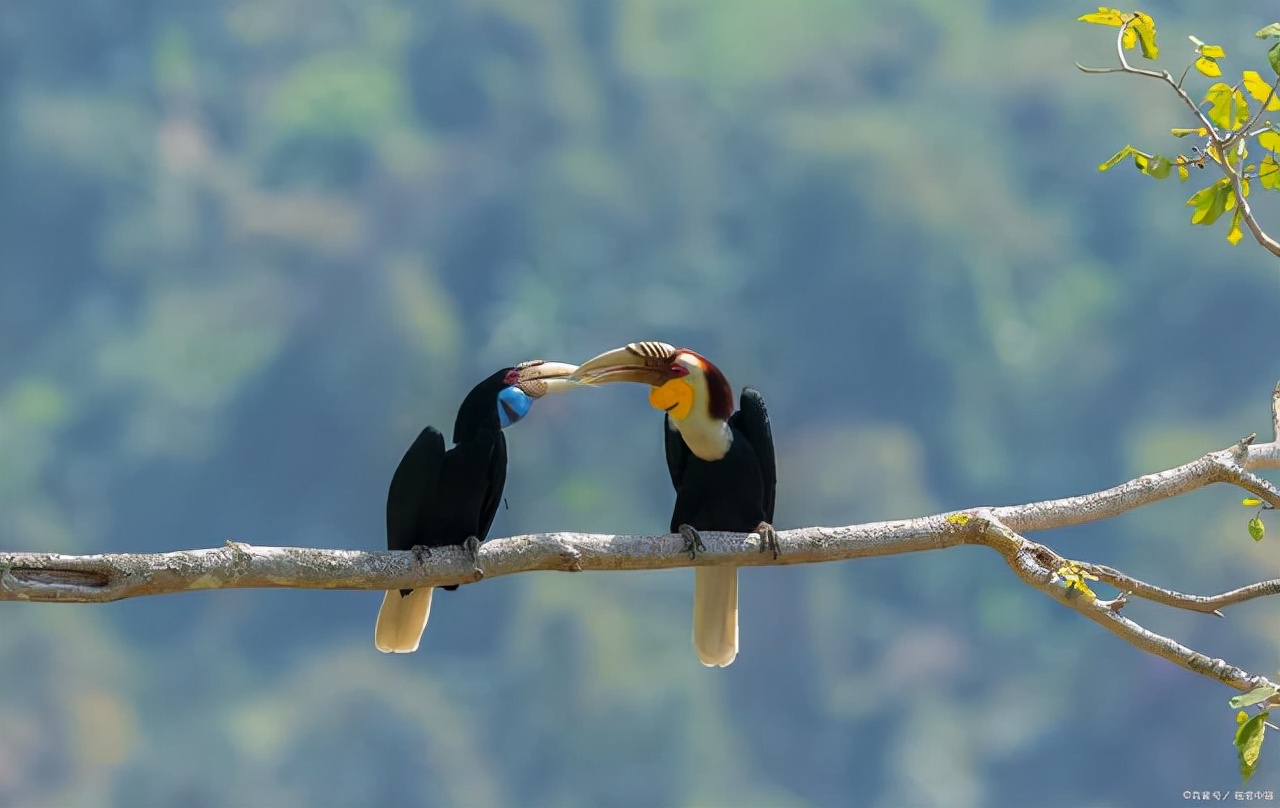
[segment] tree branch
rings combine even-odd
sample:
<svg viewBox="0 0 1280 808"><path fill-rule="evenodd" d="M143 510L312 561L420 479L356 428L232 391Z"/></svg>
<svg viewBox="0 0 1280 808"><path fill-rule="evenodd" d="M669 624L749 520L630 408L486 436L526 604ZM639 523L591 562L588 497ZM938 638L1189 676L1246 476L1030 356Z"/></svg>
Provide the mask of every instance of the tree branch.
<svg viewBox="0 0 1280 808"><path fill-rule="evenodd" d="M1072 563L1045 546L1029 541L995 518L991 511L978 512L973 522L975 529L991 540L982 542L996 549L1022 581L1099 624L1136 648L1161 657L1187 670L1213 679L1244 693L1263 686L1276 686L1274 682L1260 675L1251 674L1220 659L1213 659L1143 627L1119 614L1127 600L1125 593L1110 601L1104 601L1071 587L1058 585L1059 572ZM1280 590L1279 586L1262 594L1274 594ZM1171 593L1181 599L1191 599L1195 597ZM1149 590L1149 585L1134 581ZM1280 697L1269 700L1280 703Z"/></svg>
<svg viewBox="0 0 1280 808"><path fill-rule="evenodd" d="M1228 153L1235 144L1250 136L1250 130L1269 102L1270 96L1250 122L1238 131L1221 134L1208 116L1183 88L1180 81L1176 81L1168 70L1153 71L1133 67L1128 61L1124 52L1123 38L1132 21L1120 26L1116 42L1119 67L1109 68L1090 68L1076 63L1077 68L1086 73L1125 73L1159 80L1171 87L1200 122L1201 127L1205 129L1209 138L1209 153L1211 157L1216 153L1214 161L1231 184L1235 204L1239 209L1241 218L1259 245L1280 258L1280 243L1265 232L1256 219L1244 190L1241 172L1229 162ZM1276 91L1278 84L1272 86L1272 96Z"/></svg>
<svg viewBox="0 0 1280 808"><path fill-rule="evenodd" d="M706 550L690 560L679 535L654 536L547 533L495 539L482 543L474 567L461 548L438 548L421 560L414 553L254 546L231 541L219 548L144 554L124 553L75 556L50 553L0 552L0 601L102 603L134 597L210 589L269 588L380 590L472 583L488 578L534 571L594 571L647 570L710 565L759 566L824 562L943 549L967 544L989 546L1001 555L1021 581L1088 617L1136 647L1244 692L1272 682L1187 648L1119 615L1129 593L1161 604L1221 616L1220 609L1252 599L1280 594L1280 580L1266 581L1214 596L1188 595L1150 584L1108 567L1069 560L1044 545L1028 541L1018 531L1045 530L1103 520L1216 483L1230 483L1280 509L1280 488L1254 472L1280 467L1280 442L1257 444L1252 434L1229 447L1178 467L1140 477L1101 492L1012 506L984 507L905 520L838 527L808 527L778 532L780 558L763 552L758 534L703 532ZM1119 597L1106 602L1070 583L1074 569L1120 588ZM1280 436L1280 383L1272 394L1272 425Z"/></svg>

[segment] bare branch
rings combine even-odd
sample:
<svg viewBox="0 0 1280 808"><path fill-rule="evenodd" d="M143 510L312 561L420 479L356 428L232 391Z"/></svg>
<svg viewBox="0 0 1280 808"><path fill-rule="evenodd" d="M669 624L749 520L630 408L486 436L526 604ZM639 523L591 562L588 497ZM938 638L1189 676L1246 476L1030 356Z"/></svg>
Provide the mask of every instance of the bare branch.
<svg viewBox="0 0 1280 808"><path fill-rule="evenodd" d="M1220 609L1265 596L1280 595L1280 578L1257 583L1214 596L1188 595L1143 582L1113 568L1101 565L1079 562L1080 567L1095 575L1102 581L1132 595L1167 606L1224 617Z"/></svg>
<svg viewBox="0 0 1280 808"><path fill-rule="evenodd" d="M1277 382L1272 394L1271 404L1273 437L1273 445L1280 445L1280 382Z"/></svg>
<svg viewBox="0 0 1280 808"><path fill-rule="evenodd" d="M1099 600L1075 589L1055 584L1056 573L1070 562L1043 545L1034 543L1017 534L988 511L978 514L974 522L976 528L989 538L985 543L998 551L1021 580L1057 601L1096 622L1137 648L1165 659L1185 669L1216 680L1238 691L1247 692L1261 686L1277 686L1263 676L1251 674L1220 659L1212 659L1171 639L1155 633L1120 615L1125 599L1123 594L1112 602Z"/></svg>
<svg viewBox="0 0 1280 808"><path fill-rule="evenodd" d="M1042 530L1102 520L1218 482L1232 483L1280 508L1280 489L1253 471L1280 467L1280 443L1257 444L1253 434L1224 449L1172 469L1143 476L1104 491L1061 499L843 527L810 527L778 532L780 558L761 552L758 534L703 532L706 549L693 561L684 551L680 535L647 536L550 533L496 539L482 543L474 566L460 548L440 548L421 560L414 553L251 546L233 541L220 548L147 554L64 555L52 553L0 553L0 601L109 602L133 597L209 589L270 588L380 590L473 583L483 578L536 571L640 570L712 565L757 566L824 562L949 548L963 544L981 544L998 551L1021 580L1098 623L1136 647L1244 692L1271 682L1162 637L1119 615L1129 593L1169 606L1222 616L1218 609L1256 598L1280 594L1280 580L1262 582L1210 597L1187 595L1141 581L1109 567L1069 561L1048 547L1025 539L1018 531ZM1088 573L1123 590L1116 599L1106 602L1063 582L1071 568ZM1280 431L1280 387L1272 395L1272 419Z"/></svg>

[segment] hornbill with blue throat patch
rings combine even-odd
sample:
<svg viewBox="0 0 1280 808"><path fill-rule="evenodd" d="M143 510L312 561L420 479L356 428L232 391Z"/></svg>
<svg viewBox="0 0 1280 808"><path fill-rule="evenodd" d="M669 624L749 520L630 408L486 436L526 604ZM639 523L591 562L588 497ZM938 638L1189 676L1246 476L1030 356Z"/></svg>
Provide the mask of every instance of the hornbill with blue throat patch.
<svg viewBox="0 0 1280 808"><path fill-rule="evenodd" d="M387 549L414 552L421 557L435 547L463 546L475 562L480 542L486 539L503 494L507 464L507 445L502 430L526 417L537 397L575 385L566 378L576 369L573 365L535 360L499 370L472 389L458 409L453 436L454 447L446 451L442 433L431 425L424 428L400 461L389 486L386 510ZM416 651L429 617L433 587L386 591L375 628L375 646L384 653L410 653ZM448 585L445 590L456 590L458 585Z"/></svg>
<svg viewBox="0 0 1280 808"><path fill-rule="evenodd" d="M780 552L773 522L776 484L776 465L769 418L761 394L751 387L743 388L735 414L732 389L721 370L696 352L659 342L639 342L602 354L581 365L569 379L591 384L627 381L650 384L649 405L665 412L665 454L670 477L677 495L669 530L682 534L691 559L704 546L697 530L757 533L761 538L761 551ZM729 566L695 567L693 640L702 665L724 667L733 662L738 652L737 568Z"/></svg>

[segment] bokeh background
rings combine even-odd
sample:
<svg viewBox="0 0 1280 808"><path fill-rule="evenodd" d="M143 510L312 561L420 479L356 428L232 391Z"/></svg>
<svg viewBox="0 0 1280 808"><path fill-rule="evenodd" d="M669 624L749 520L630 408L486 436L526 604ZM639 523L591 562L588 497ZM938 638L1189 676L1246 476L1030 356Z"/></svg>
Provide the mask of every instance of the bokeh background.
<svg viewBox="0 0 1280 808"><path fill-rule="evenodd" d="M1091 5L1025 0L381 2L377 0L9 0L0 4L0 541L8 550L153 551L244 543L381 548L385 486L403 450L426 422L448 428L464 392L496 368L533 357L577 361L630 340L659 339L694 347L767 396L779 457L778 527L851 523L1081 493L1185 461L1268 427L1267 398L1280 372L1280 270L1258 246L1188 225L1190 186L1095 167L1127 141L1169 151L1184 110L1152 81L1080 75L1071 62L1110 63L1113 32L1074 22ZM515 575L440 596L420 653L386 658L371 646L378 592L212 591L94 606L3 603L0 627L0 804L20 806L1146 806L1183 804L1182 791L1239 788L1228 690L1139 652L1018 583L992 552L962 548L934 554L741 572L741 656L728 670L703 670L690 647L690 572ZM661 533L673 502L661 456L660 420L635 387L544 400L512 431L507 500L491 535L556 530ZM1218 487L1109 522L1040 536L1068 555L1111 564L1156 583L1207 594L1280 574L1275 538L1251 542L1238 490ZM1132 615L1206 652L1267 675L1280 667L1280 607L1260 600L1217 620L1133 603ZM1149 2L1170 67L1182 68L1188 33L1227 47L1227 69L1267 68L1255 30L1280 16L1270 2ZM1250 788L1280 790L1277 738ZM1278 207L1258 198L1259 214L1280 233Z"/></svg>

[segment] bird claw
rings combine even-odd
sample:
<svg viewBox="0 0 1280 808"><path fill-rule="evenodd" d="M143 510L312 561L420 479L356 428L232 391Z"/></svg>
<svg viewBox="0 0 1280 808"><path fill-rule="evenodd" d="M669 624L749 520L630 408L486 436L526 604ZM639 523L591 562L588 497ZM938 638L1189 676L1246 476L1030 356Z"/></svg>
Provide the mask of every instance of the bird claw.
<svg viewBox="0 0 1280 808"><path fill-rule="evenodd" d="M759 552L763 553L770 550L775 560L780 556L780 546L776 530L770 523L762 521L756 528L754 532L760 536L760 545Z"/></svg>
<svg viewBox="0 0 1280 808"><path fill-rule="evenodd" d="M689 554L690 559L695 559L698 551L706 551L705 545L698 531L690 525L686 524L679 525L679 532L684 540L682 551Z"/></svg>
<svg viewBox="0 0 1280 808"><path fill-rule="evenodd" d="M462 547L467 554L475 572L479 578L483 578L484 574L478 565L478 553L480 545L480 540L475 536L469 536L463 543Z"/></svg>
<svg viewBox="0 0 1280 808"><path fill-rule="evenodd" d="M430 548L424 545L414 545L411 549L417 563L421 566L426 566L427 560L431 558L431 553Z"/></svg>

